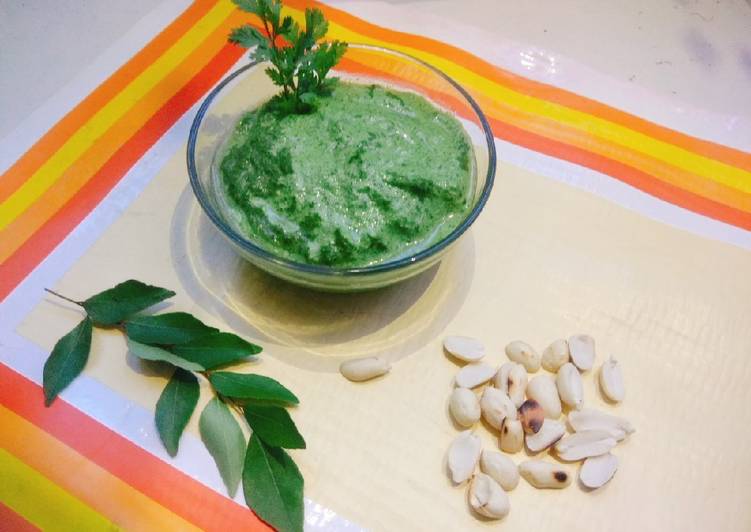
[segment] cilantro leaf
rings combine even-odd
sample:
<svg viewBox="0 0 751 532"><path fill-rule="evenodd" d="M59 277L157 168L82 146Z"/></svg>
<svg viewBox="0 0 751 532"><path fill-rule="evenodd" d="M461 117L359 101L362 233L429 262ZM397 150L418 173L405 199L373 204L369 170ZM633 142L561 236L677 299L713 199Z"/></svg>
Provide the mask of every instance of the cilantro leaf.
<svg viewBox="0 0 751 532"><path fill-rule="evenodd" d="M346 52L347 44L341 41L321 42L328 32L329 23L319 8L306 8L305 13L305 26L303 30L290 16L282 16L282 4L280 0L232 0L239 8L257 16L260 20L264 32L249 24L234 29L229 36L230 42L252 49L250 56L254 61L272 63L265 71L274 84L282 87L282 91L273 100L276 112L284 114L311 112L315 107L317 96L329 95L333 87L325 78Z"/></svg>
<svg viewBox="0 0 751 532"><path fill-rule="evenodd" d="M230 34L229 41L235 44L237 44L245 48L249 48L260 45L267 45L268 43L267 37L262 34L259 30L249 24L247 24L233 29Z"/></svg>
<svg viewBox="0 0 751 532"><path fill-rule="evenodd" d="M323 38L327 34L329 24L326 20L321 10L317 8L307 8L305 12L306 28L306 33L314 42Z"/></svg>

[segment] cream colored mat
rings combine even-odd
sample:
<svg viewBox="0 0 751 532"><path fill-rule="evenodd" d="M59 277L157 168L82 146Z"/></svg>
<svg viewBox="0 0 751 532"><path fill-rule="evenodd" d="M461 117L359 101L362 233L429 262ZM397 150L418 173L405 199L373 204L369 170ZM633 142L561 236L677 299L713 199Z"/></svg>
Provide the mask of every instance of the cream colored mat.
<svg viewBox="0 0 751 532"><path fill-rule="evenodd" d="M276 281L237 260L200 211L189 189L181 150L123 215L54 288L79 299L131 277L177 290L172 308L194 312L209 323L233 329L263 344L267 350L253 369L283 381L302 399L294 417L308 441L308 449L294 454L306 478L306 495L356 523L375 530L463 530L495 527L507 530L681 530L751 530L751 458L746 445L751 433L751 325L751 254L662 225L582 191L509 166L499 166L497 186L483 215L451 255L437 268L412 281L376 293L347 296L310 293ZM488 345L492 364L504 361L503 346L512 339L523 339L542 349L556 337L586 331L597 339L599 363L610 353L622 361L627 387L626 403L612 410L632 420L638 431L615 451L622 463L613 481L603 490L587 494L575 485L564 491L536 491L523 481L511 495L512 514L501 524L480 521L469 514L463 487L451 487L445 473L445 451L457 432L447 414L447 399L457 366L441 353L442 336L455 333L476 336ZM121 394L152 410L164 383L164 375L129 358L119 334L97 334L86 373ZM68 309L50 301L41 303L18 331L47 348L79 318ZM345 381L335 370L343 357L379 352L395 362L391 375L359 386ZM602 405L589 377L585 392L588 405ZM491 448L496 443L483 426L479 428ZM195 415L189 431L197 432Z"/></svg>

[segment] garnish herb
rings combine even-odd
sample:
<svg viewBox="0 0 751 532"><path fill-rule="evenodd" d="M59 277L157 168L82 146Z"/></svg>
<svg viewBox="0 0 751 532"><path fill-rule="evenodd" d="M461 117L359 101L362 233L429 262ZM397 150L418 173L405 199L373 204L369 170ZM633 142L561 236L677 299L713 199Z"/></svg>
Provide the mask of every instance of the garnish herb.
<svg viewBox="0 0 751 532"><path fill-rule="evenodd" d="M249 57L255 61L272 63L265 71L274 83L282 88L282 92L271 101L282 114L311 112L315 107L317 97L329 95L338 78L326 78L331 68L339 62L347 48L347 44L341 41L321 42L328 30L328 22L318 8L307 8L305 12L305 29L301 28L290 16L281 16L282 0L232 0L240 9L255 15L260 19L262 30L248 24L234 29L228 40L245 48L254 48Z"/></svg>
<svg viewBox="0 0 751 532"><path fill-rule="evenodd" d="M45 364L43 372L44 396L47 407L82 372L89 357L93 327L118 328L126 335L129 352L141 359L169 364L175 368L156 405L155 423L166 450L173 457L177 454L181 436L197 405L203 381L214 395L200 415L199 428L201 438L216 464L230 496L234 496L242 481L247 505L262 519L280 531L303 531L303 477L285 449L304 449L305 443L286 408L298 404L298 397L276 380L260 375L218 371L221 367L240 362L261 352L261 348L234 334L208 326L190 314L181 311L142 316L138 313L175 295L172 291L131 279L80 302L49 290L54 295L82 307L87 317L57 342ZM237 419L244 419L253 432L247 443Z"/></svg>

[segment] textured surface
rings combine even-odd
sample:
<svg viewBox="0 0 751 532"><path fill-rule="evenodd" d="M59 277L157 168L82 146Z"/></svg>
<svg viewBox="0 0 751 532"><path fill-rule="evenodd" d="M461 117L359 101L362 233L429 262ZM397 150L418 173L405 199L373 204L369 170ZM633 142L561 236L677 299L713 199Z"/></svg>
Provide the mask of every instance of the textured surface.
<svg viewBox="0 0 751 532"><path fill-rule="evenodd" d="M751 334L746 325L751 288L744 273L751 269L749 253L661 225L585 193L509 166L500 166L501 179L484 215L454 254L437 269L413 281L380 293L355 296L320 296L285 286L214 251L221 242L199 213L184 184L182 158L177 155L129 210L140 215L123 217L62 280L59 290L75 294L84 287L102 288L129 274L177 289L176 305L210 320L220 303L231 325L267 346L256 371L279 378L301 397L295 418L308 442L308 450L294 455L305 475L307 495L371 529L453 530L489 526L469 516L463 489L451 487L445 473L445 452L456 431L447 414L447 400L457 366L441 353L443 334L470 334L485 341L490 362L503 362L502 346L511 339L524 338L541 350L553 338L580 331L590 332L598 342L598 365L610 353L622 362L628 393L623 405L610 409L631 420L638 431L615 450L622 466L604 490L586 494L575 485L562 492L537 492L523 482L511 495L512 510L505 527L544 530L743 530L751 526L751 515L745 501L751 475L751 461L737 439L724 437L731 419L742 442L751 418L744 405L751 369L748 362ZM87 373L149 409L157 399L162 379L143 378L118 355L124 349L118 336L100 335ZM397 363L388 377L361 386L344 381L335 369L341 355L381 353ZM49 347L55 336L42 324L65 322L70 313L54 305L41 304L20 331ZM585 404L602 405L590 376L585 379ZM201 277L202 251L210 254L214 277ZM230 317L251 300L253 311L243 317ZM495 448L494 439L481 427L488 448ZM726 413L715 415L720 404Z"/></svg>

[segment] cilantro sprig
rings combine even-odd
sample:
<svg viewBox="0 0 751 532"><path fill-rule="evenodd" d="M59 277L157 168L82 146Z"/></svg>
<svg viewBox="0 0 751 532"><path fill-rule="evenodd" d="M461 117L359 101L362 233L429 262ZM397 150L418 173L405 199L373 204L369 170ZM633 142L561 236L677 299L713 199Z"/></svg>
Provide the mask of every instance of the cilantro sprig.
<svg viewBox="0 0 751 532"><path fill-rule="evenodd" d="M176 292L134 280L129 280L82 301L77 301L50 290L48 292L82 308L86 315L79 324L56 343L43 368L43 387L46 406L51 405L57 397L85 368L91 348L93 328L115 328L124 332L130 353L143 360L165 363L174 370L155 406L155 425L164 446L170 456L177 455L181 437L198 404L202 382L213 396L199 417L199 431L204 444L215 461L230 496L234 496L241 483L247 504L258 516L280 531L303 531L303 477L285 449L304 449L306 444L286 409L299 403L298 398L276 380L260 375L220 371L226 366L240 362L261 352L261 348L234 334L220 331L184 311L145 315L141 312L174 296ZM250 427L251 435L247 442L238 420Z"/></svg>
<svg viewBox="0 0 751 532"><path fill-rule="evenodd" d="M249 57L255 61L272 63L265 71L272 81L283 89L273 100L282 113L306 113L314 110L316 98L330 93L338 79L327 76L332 67L338 63L347 49L347 44L341 41L321 42L328 30L329 23L318 8L307 8L305 12L305 27L303 28L290 16L282 16L282 0L232 0L240 9L257 16L263 27L263 32L249 24L234 29L229 36L229 41L245 48L253 48Z"/></svg>

